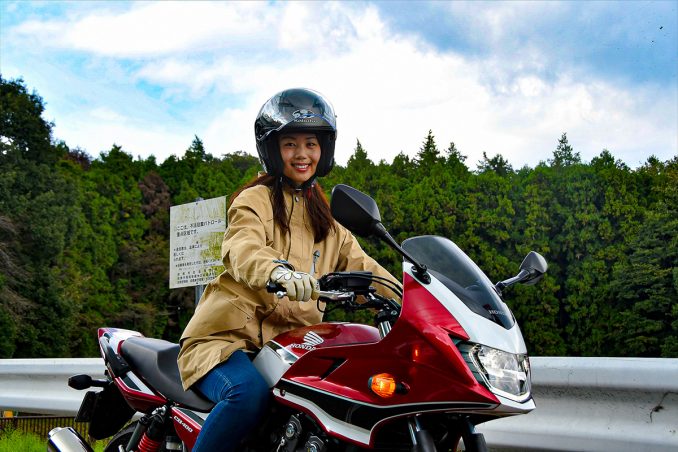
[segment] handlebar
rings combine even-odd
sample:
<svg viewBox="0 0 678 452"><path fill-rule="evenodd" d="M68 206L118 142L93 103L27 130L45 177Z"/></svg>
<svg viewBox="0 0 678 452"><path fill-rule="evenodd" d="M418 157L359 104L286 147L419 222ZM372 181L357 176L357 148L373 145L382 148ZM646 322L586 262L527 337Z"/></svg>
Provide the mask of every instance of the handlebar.
<svg viewBox="0 0 678 452"><path fill-rule="evenodd" d="M386 335L391 324L398 318L402 306L394 300L383 296L377 293L375 288L370 285L376 283L385 286L393 291L402 299L402 293L397 286L387 279L372 275L371 272L333 272L322 276L318 281L320 288L329 290L320 290L318 300L339 305L347 309L376 309L378 312L375 318L379 325L380 331L385 328L382 332L382 337ZM266 290L270 293L274 293L276 297L281 298L285 296L286 292L283 286L269 281L266 286ZM357 296L364 296L366 300L362 303L356 303ZM319 311L324 312L318 305Z"/></svg>
<svg viewBox="0 0 678 452"><path fill-rule="evenodd" d="M341 291L319 290L319 300L324 301L338 302L353 301L355 298L355 293L352 291ZM275 284L269 281L266 286L267 292L274 293L277 298L282 298L287 295L284 287L278 284Z"/></svg>

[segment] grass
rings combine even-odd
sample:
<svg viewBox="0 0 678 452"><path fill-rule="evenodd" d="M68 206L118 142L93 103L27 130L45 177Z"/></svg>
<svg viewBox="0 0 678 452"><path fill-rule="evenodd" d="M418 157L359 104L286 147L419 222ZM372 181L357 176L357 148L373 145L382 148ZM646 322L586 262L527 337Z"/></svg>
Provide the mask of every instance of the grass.
<svg viewBox="0 0 678 452"><path fill-rule="evenodd" d="M47 447L47 442L46 438L42 438L35 434L11 430L6 431L0 431L0 452L44 452ZM106 442L104 441L97 441L94 445L94 452L103 452Z"/></svg>

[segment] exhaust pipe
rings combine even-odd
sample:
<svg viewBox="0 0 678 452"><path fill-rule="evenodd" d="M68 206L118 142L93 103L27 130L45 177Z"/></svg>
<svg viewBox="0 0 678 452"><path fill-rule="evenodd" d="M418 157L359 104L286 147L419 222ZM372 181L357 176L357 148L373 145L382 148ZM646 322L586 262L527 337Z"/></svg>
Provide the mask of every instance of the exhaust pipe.
<svg viewBox="0 0 678 452"><path fill-rule="evenodd" d="M71 427L61 428L63 427L57 427L48 432L48 441L47 448L48 452L93 452L92 448L89 445L80 435L80 434Z"/></svg>

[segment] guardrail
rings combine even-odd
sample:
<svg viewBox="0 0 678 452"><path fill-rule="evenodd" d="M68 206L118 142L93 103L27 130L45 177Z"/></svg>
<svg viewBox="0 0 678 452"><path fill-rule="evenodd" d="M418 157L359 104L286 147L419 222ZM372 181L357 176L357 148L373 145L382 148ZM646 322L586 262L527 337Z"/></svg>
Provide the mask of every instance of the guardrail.
<svg viewBox="0 0 678 452"><path fill-rule="evenodd" d="M592 451L678 451L678 359L628 358L583 358L531 357L533 392L537 407L531 414L496 420L479 426L478 430L484 433L488 444L492 449ZM84 372L96 378L103 377L103 361L98 358L74 359L0 360L0 408L25 412L65 415L75 415L85 391L76 391L66 386L68 376Z"/></svg>
<svg viewBox="0 0 678 452"><path fill-rule="evenodd" d="M531 359L533 373L532 380L536 409L528 415L502 419L479 426L478 430L484 432L487 442L494 448L582 451L678 451L678 359L630 358L601 358L535 357Z"/></svg>

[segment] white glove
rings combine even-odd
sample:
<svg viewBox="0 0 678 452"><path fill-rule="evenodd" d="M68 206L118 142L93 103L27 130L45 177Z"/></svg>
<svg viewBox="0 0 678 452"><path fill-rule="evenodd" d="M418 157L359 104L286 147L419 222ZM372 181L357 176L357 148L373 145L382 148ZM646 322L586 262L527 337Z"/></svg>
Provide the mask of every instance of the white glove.
<svg viewBox="0 0 678 452"><path fill-rule="evenodd" d="M270 281L283 286L286 291L288 298L293 301L307 301L310 299L318 300L319 294L319 288L317 280L308 273L299 272L291 270L283 266L279 266L273 270L270 277Z"/></svg>

